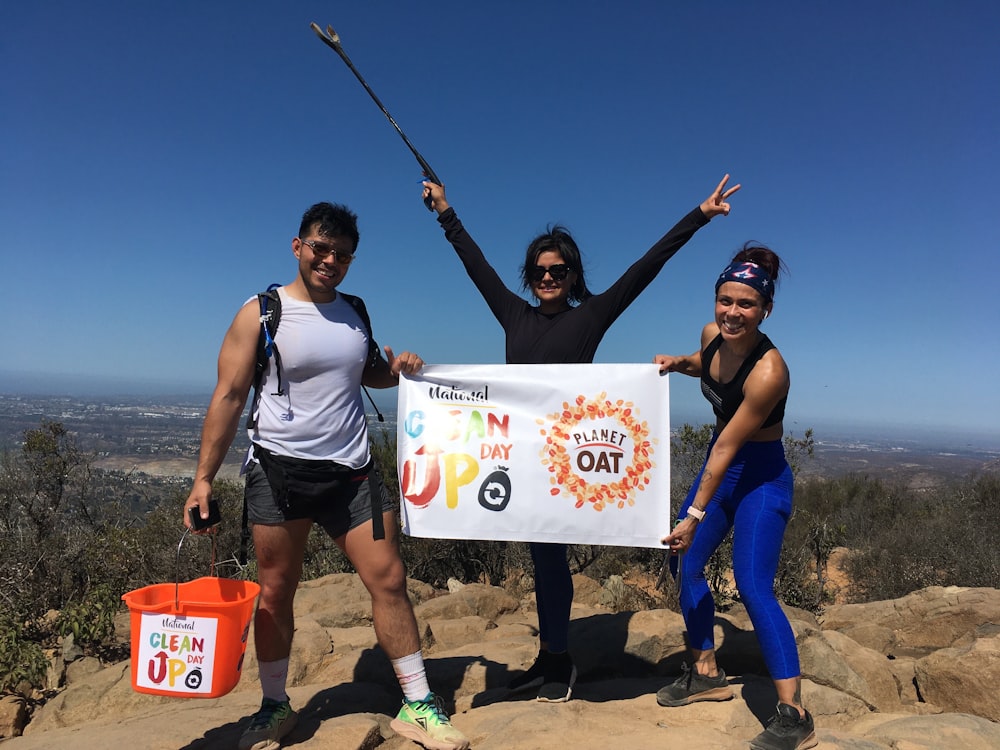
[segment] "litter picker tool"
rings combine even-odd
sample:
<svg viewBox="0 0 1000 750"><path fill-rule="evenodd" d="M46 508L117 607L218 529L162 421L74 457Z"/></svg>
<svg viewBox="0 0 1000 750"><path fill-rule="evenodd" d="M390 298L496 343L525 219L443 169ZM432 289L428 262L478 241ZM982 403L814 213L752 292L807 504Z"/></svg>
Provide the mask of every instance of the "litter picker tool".
<svg viewBox="0 0 1000 750"><path fill-rule="evenodd" d="M339 36L329 24L324 32L314 21L310 27L324 43L336 52L353 73L376 104L398 133L415 158L429 180L439 185L443 184L434 171L413 145L354 65L342 47ZM430 210L430 198L424 201Z"/></svg>

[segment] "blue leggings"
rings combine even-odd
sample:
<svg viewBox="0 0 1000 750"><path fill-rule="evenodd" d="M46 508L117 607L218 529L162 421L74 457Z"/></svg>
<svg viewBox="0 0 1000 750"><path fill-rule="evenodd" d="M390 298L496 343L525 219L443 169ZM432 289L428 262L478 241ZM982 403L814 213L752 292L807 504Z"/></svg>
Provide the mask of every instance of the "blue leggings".
<svg viewBox="0 0 1000 750"><path fill-rule="evenodd" d="M539 543L531 542L529 546L534 566L534 580L539 627L539 640L547 645L547 649L551 652L560 653L568 650L568 634L571 608L574 590L567 557L567 545L559 543Z"/></svg>
<svg viewBox="0 0 1000 750"><path fill-rule="evenodd" d="M748 442L737 453L718 490L707 507L705 519L699 523L691 545L678 565L671 564L676 578L679 569L681 607L691 647L698 650L714 649L714 602L703 571L707 562L732 527L733 531L733 569L737 590L752 622L770 675L774 680L798 677L800 670L794 633L774 594L774 583L785 529L792 511L793 478L785 457L781 440L765 442ZM684 518L701 480L701 471L679 511L678 518Z"/></svg>

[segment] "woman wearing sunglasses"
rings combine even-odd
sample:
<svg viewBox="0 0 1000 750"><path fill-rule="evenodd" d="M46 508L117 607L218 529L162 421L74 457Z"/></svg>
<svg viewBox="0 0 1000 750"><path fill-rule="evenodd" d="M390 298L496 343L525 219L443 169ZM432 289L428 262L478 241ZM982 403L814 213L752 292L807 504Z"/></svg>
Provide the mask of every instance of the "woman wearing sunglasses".
<svg viewBox="0 0 1000 750"><path fill-rule="evenodd" d="M726 175L707 199L680 220L605 292L593 295L587 287L579 249L566 229L557 225L530 241L521 270L522 288L531 292L531 303L506 287L446 200L445 188L429 181L423 182L423 198L438 215L438 220L470 276L505 332L507 364L544 364L591 363L605 332L656 276L666 262L702 227L716 216L730 213L729 199L741 186L725 187L730 177ZM577 673L568 651L568 635L573 588L567 557L567 544L529 543L535 570L534 578L539 627L540 651L534 664L507 686L515 693L537 687L540 702L568 702Z"/></svg>

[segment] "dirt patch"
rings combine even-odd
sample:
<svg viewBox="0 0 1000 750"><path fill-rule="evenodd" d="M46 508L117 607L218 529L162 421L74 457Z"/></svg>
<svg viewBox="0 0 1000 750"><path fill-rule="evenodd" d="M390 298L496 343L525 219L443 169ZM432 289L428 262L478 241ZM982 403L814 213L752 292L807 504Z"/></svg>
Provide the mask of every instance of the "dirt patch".
<svg viewBox="0 0 1000 750"><path fill-rule="evenodd" d="M197 465L197 460L188 458L151 458L147 456L113 456L95 460L94 467L109 471L138 472L157 477L176 477L193 478ZM233 464L227 463L221 468L217 478L222 479L239 479L240 463Z"/></svg>
<svg viewBox="0 0 1000 750"><path fill-rule="evenodd" d="M832 598L832 604L842 604L847 603L846 593L850 582L844 570L850 553L849 549L842 547L837 547L832 550L829 556L826 570L827 582L825 589Z"/></svg>

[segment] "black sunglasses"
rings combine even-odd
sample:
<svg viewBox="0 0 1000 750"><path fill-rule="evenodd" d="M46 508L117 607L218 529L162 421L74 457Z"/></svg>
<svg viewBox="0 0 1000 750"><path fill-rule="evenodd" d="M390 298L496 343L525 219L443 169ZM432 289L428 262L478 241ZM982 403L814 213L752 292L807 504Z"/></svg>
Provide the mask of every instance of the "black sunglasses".
<svg viewBox="0 0 1000 750"><path fill-rule="evenodd" d="M530 282L535 283L541 282L547 273L555 282L561 282L567 278L572 269L569 265L563 263L561 264L556 264L546 267L537 265L527 271L527 275Z"/></svg>

